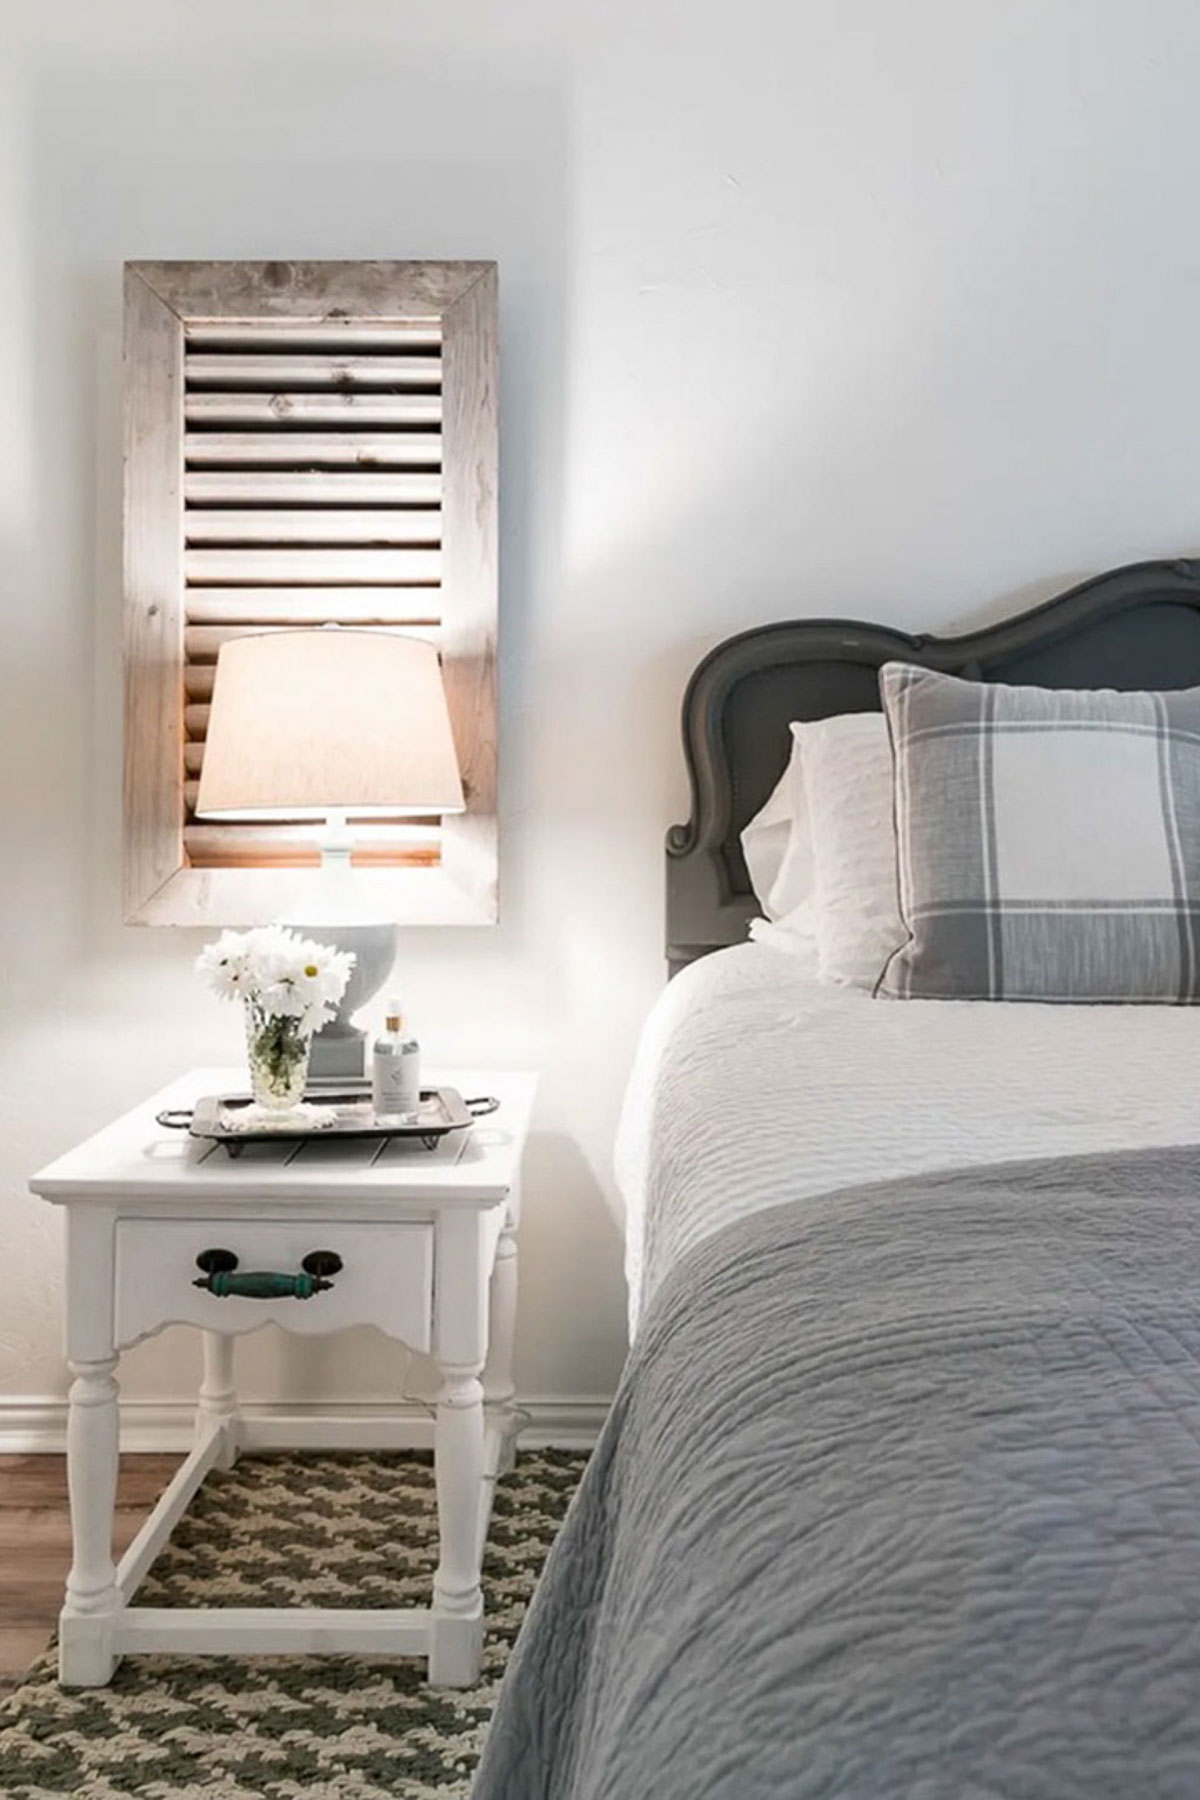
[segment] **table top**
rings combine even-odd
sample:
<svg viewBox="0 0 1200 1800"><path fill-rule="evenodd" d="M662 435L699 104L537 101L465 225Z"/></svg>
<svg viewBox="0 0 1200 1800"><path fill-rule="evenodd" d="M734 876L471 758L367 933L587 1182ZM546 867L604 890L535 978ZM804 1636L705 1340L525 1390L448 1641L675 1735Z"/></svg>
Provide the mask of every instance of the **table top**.
<svg viewBox="0 0 1200 1800"><path fill-rule="evenodd" d="M424 1084L454 1087L467 1096L494 1095L500 1108L467 1130L445 1136L433 1151L406 1139L312 1140L245 1143L235 1159L221 1146L157 1124L155 1114L170 1109L188 1109L203 1095L245 1091L244 1069L201 1068L189 1072L39 1171L29 1182L33 1192L54 1203L78 1200L318 1200L436 1200L439 1204L492 1205L507 1196L517 1177L538 1080L532 1073L470 1070L423 1070Z"/></svg>

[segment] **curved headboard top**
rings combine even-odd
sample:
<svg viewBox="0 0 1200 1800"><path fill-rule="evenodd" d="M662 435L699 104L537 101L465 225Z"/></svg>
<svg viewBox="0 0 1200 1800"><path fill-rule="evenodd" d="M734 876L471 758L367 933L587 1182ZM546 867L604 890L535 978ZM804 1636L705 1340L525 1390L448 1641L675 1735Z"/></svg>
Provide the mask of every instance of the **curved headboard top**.
<svg viewBox="0 0 1200 1800"><path fill-rule="evenodd" d="M773 624L740 633L714 648L694 670L683 701L683 741L691 788L691 817L667 834L667 953L672 972L701 955L743 940L757 911L739 842L742 829L766 801L790 755L790 722L879 709L878 670L885 661L901 660L970 678L1049 687L1163 689L1200 685L1200 559L1142 562L1101 574L1018 616L961 637L912 636L867 622L818 619Z"/></svg>

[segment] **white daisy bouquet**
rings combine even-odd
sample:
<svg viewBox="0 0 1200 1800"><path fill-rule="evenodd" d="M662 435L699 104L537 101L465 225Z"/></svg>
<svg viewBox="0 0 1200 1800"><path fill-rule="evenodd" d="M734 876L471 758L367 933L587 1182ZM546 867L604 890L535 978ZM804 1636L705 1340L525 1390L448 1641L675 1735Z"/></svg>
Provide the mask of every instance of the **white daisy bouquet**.
<svg viewBox="0 0 1200 1800"><path fill-rule="evenodd" d="M245 1008L251 1077L255 1100L265 1107L295 1107L304 1091L312 1034L334 1017L355 963L354 955L303 937L285 926L269 926L242 932L225 931L199 955L196 968L220 997L243 1002Z"/></svg>

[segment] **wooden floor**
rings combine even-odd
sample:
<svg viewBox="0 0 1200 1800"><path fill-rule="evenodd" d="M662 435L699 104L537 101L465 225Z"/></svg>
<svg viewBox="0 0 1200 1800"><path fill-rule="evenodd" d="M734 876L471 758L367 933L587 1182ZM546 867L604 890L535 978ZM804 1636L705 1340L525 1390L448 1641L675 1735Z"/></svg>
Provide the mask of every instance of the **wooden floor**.
<svg viewBox="0 0 1200 1800"><path fill-rule="evenodd" d="M0 1694L9 1689L43 1648L56 1622L70 1559L70 1537L64 1456L50 1455L0 1456ZM165 1455L122 1456L114 1532L114 1555L121 1555L181 1459Z"/></svg>

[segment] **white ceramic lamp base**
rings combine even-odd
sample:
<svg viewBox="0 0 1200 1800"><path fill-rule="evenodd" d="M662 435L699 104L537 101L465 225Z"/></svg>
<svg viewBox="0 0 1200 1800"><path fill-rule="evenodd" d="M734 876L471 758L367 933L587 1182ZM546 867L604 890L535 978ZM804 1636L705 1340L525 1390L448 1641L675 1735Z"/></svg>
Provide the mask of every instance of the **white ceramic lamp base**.
<svg viewBox="0 0 1200 1800"><path fill-rule="evenodd" d="M315 1084L361 1079L366 1071L366 1031L353 1025L353 1015L384 986L397 957L398 929L393 923L315 925L305 922L299 929L314 940L355 954L355 965L335 1018L314 1036L310 1064L310 1081Z"/></svg>

